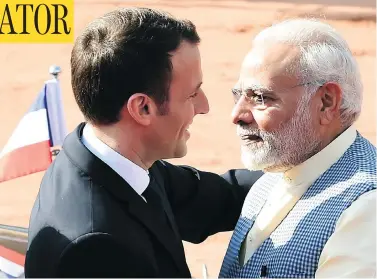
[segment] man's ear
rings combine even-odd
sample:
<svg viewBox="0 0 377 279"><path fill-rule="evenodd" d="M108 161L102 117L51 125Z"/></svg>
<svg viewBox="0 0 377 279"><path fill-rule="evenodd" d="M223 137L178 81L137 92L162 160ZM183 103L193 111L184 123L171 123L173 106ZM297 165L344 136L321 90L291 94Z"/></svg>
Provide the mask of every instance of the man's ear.
<svg viewBox="0 0 377 279"><path fill-rule="evenodd" d="M139 93L134 93L129 99L126 106L127 110L129 114L134 120L140 124L145 126L149 125L151 121L155 114L155 105L151 98L146 95L147 94Z"/></svg>
<svg viewBox="0 0 377 279"><path fill-rule="evenodd" d="M336 83L330 82L324 84L319 91L321 101L320 118L321 124L326 125L330 124L339 114L339 111L342 99L342 92L341 87Z"/></svg>

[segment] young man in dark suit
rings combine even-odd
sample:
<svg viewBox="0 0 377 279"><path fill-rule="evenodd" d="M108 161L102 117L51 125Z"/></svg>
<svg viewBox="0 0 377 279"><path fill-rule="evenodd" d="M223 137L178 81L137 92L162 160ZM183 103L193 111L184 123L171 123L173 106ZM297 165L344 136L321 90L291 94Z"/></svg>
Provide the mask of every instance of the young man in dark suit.
<svg viewBox="0 0 377 279"><path fill-rule="evenodd" d="M199 243L217 232L233 230L238 218L248 189L261 174L244 171L229 171L223 177L184 166L174 166L161 159L183 157L186 153L186 142L190 135L188 129L195 115L208 113L208 100L201 88L202 76L198 46L200 39L193 24L189 21L178 20L165 13L143 8L129 8L113 11L92 22L77 39L73 48L71 60L72 86L76 101L87 122L81 124L66 138L62 150L44 176L31 216L29 230L29 245L26 257L25 277L191 277L185 258L182 240Z"/></svg>

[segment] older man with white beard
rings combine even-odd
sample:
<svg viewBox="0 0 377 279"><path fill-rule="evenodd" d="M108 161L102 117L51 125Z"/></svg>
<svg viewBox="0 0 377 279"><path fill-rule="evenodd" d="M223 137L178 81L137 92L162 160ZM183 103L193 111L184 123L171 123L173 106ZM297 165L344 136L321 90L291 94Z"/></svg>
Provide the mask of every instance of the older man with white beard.
<svg viewBox="0 0 377 279"><path fill-rule="evenodd" d="M230 242L220 273L220 278L229 277L309 278L376 277L376 148L352 126L360 114L362 99L362 85L357 64L345 40L329 25L314 20L296 19L276 24L262 31L254 39L251 50L244 59L239 80L233 90L236 105L233 111L233 119L242 142L242 161L249 170L265 170L264 175L252 187L245 201L242 212Z"/></svg>

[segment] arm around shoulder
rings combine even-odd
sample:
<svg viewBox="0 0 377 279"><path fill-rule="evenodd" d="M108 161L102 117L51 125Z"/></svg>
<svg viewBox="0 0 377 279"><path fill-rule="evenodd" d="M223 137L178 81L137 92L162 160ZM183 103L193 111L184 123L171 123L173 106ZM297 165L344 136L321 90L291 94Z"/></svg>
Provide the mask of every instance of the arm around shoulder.
<svg viewBox="0 0 377 279"><path fill-rule="evenodd" d="M157 165L164 180L166 191L181 235L183 240L195 243L199 243L205 240L209 236L219 232L233 230L236 224L240 214L244 200L251 186L262 174L258 172L250 172L246 170L231 170L221 176L217 174L208 172L201 171L189 166L177 166L164 162L159 162Z"/></svg>
<svg viewBox="0 0 377 279"><path fill-rule="evenodd" d="M232 185L236 185L241 187L245 189L246 192L248 192L252 186L264 173L263 171L252 171L245 169L233 169L229 170L221 176Z"/></svg>

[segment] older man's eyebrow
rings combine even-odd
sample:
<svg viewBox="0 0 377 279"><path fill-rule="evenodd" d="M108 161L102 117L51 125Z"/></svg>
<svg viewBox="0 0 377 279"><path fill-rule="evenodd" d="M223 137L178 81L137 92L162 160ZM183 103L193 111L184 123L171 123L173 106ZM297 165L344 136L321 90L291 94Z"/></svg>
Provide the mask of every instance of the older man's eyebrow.
<svg viewBox="0 0 377 279"><path fill-rule="evenodd" d="M242 94L242 92L241 88L237 87L233 87L232 89L231 87L231 91L233 95L237 96L241 94Z"/></svg>
<svg viewBox="0 0 377 279"><path fill-rule="evenodd" d="M270 88L262 86L256 85L251 85L243 88L243 91L247 93L262 94L266 94L275 95L275 92Z"/></svg>

